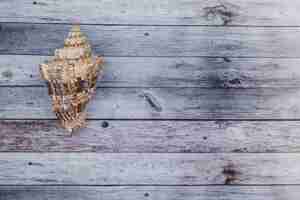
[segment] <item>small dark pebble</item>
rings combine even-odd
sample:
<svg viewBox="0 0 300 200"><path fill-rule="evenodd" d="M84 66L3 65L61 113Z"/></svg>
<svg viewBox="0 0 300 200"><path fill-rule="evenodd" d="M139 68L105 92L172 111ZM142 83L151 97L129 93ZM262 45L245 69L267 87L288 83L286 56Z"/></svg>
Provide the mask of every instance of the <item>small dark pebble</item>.
<svg viewBox="0 0 300 200"><path fill-rule="evenodd" d="M28 162L28 165L31 166L32 164L32 162Z"/></svg>
<svg viewBox="0 0 300 200"><path fill-rule="evenodd" d="M33 4L36 5L38 3L35 1L33 1Z"/></svg>
<svg viewBox="0 0 300 200"><path fill-rule="evenodd" d="M145 193L144 196L147 197L149 196L149 193Z"/></svg>
<svg viewBox="0 0 300 200"><path fill-rule="evenodd" d="M147 32L143 34L146 36L149 36L149 33Z"/></svg>

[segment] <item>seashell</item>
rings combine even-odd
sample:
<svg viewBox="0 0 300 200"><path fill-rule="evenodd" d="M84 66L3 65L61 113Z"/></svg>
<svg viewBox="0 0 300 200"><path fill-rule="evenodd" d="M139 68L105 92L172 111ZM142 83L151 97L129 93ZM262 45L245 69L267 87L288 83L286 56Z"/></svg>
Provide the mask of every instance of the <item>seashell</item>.
<svg viewBox="0 0 300 200"><path fill-rule="evenodd" d="M52 100L52 108L60 122L62 126L70 132L84 126L86 115L85 110L86 106L96 89L96 85L97 77L102 75L103 71L102 64L104 60L100 57L96 57L92 56L91 47L85 36L80 30L80 25L74 25L68 35L64 42L64 47L60 49L56 49L55 52L54 58L40 65L40 71L42 78L46 80L48 87L48 92Z"/></svg>

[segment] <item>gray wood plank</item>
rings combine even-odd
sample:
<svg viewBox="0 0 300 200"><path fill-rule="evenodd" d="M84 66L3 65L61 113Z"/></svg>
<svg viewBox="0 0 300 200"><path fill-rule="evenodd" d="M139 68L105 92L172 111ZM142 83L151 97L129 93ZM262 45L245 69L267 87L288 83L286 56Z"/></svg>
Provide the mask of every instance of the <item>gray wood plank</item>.
<svg viewBox="0 0 300 200"><path fill-rule="evenodd" d="M0 123L0 151L9 152L77 152L124 153L197 153L250 152L258 153L275 152L300 152L300 137L299 133L300 127L300 122L296 121L285 121L281 122L269 121L170 121L110 120L105 121L99 120L92 120L88 121L87 127L75 132L72 136L63 129L59 127L58 122L53 120L12 120L6 121L2 120Z"/></svg>
<svg viewBox="0 0 300 200"><path fill-rule="evenodd" d="M89 104L88 109L90 119L189 119L296 119L300 119L300 106L299 102L300 96L300 88L270 88L248 89L218 89L196 88L98 88L95 96ZM50 98L47 93L49 91L44 87L0 87L0 118L5 119L55 119L54 115L51 110L51 105Z"/></svg>
<svg viewBox="0 0 300 200"><path fill-rule="evenodd" d="M271 200L278 199L299 200L300 190L299 186L233 186L235 187L227 186L216 186L212 187L208 186L191 186L187 187L183 186L141 186L139 187L133 186L106 187L72 186L7 186L2 186L0 189L0 198L7 200L39 200L43 199L52 200L100 200L136 200L145 199L168 200L218 200L223 199L238 200L242 199L247 200Z"/></svg>
<svg viewBox="0 0 300 200"><path fill-rule="evenodd" d="M182 57L176 58L150 57L105 57L105 70L103 78L98 81L98 86L105 87L201 87L214 88L218 87L225 88L242 88L265 87L298 87L300 84L300 72L299 67L300 63L300 59L283 59L253 58L197 58L193 57L189 58ZM43 81L40 77L38 65L50 58L46 56L16 55L0 55L0 86L13 86L44 85Z"/></svg>
<svg viewBox="0 0 300 200"><path fill-rule="evenodd" d="M292 3L288 1L274 0L224 0L220 1L216 0L212 0L208 1L204 0L154 0L150 1L144 0L101 1L95 0L90 0L83 3L79 0L72 0L67 2L62 0L23 0L21 1L15 0L0 1L0 22L27 22L50 23L71 23L76 17L81 23L102 24L157 24L162 25L166 24L175 25L249 25L260 26L264 25L271 26L299 26L298 10L300 9L300 4L297 0Z"/></svg>
<svg viewBox="0 0 300 200"><path fill-rule="evenodd" d="M300 36L300 27L281 28L277 27L271 27L267 28L261 27L214 27L200 26L194 27L186 26L182 27L174 26L90 26L86 25L81 27L89 37L96 53L108 56L201 56L264 57L299 57L300 47L300 42L298 39ZM0 54L25 54L48 55L53 55L54 49L62 46L65 37L70 28L70 25L45 24L2 23L0 31Z"/></svg>
<svg viewBox="0 0 300 200"><path fill-rule="evenodd" d="M16 184L29 185L45 185L49 184L60 185L66 184L97 185L197 185L234 184L245 185L253 184L257 185L296 184L300 184L300 175L299 166L300 154L296 153L290 154L283 153L261 154L178 154L154 154L132 153L117 154L105 153L104 154L94 153L0 153L0 160L1 165L0 176L0 185L12 185Z"/></svg>

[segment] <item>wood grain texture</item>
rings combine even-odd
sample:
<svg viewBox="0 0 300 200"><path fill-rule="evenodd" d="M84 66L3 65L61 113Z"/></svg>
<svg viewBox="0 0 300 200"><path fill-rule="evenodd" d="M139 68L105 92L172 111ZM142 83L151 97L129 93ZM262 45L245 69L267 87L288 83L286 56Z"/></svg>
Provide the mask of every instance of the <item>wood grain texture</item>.
<svg viewBox="0 0 300 200"><path fill-rule="evenodd" d="M198 56L241 57L299 57L300 47L300 42L298 39L300 36L300 27L291 27L287 28L271 27L267 28L261 27L214 27L200 26L194 27L186 26L182 27L174 26L90 26L86 25L81 28L87 34L93 45L94 52L106 56ZM63 40L70 28L70 25L46 24L2 23L0 31L0 54L24 54L47 55L53 55L54 49L61 47L63 44Z"/></svg>
<svg viewBox="0 0 300 200"><path fill-rule="evenodd" d="M234 25L275 26L299 26L298 10L300 9L300 3L297 1L291 3L287 1L275 0L250 0L246 1L242 0L224 0L220 1L216 0L175 0L171 1L165 0L154 0L150 1L144 0L100 1L94 0L90 0L84 3L79 0L72 0L67 2L62 0L36 0L38 1L26 0L20 1L16 0L4 1L0 1L0 22L27 22L50 23L67 23L74 22L74 16L78 17L81 23L100 24L152 24L163 25L167 24L172 25Z"/></svg>
<svg viewBox="0 0 300 200"><path fill-rule="evenodd" d="M247 58L197 58L193 57L189 58L181 57L175 58L153 57L105 57L104 74L103 78L98 80L98 86L103 87L194 87L217 88L243 88L266 87L299 87L300 83L300 72L299 67L300 63L300 59L289 59ZM38 86L45 85L40 76L38 65L50 58L46 56L16 55L0 55L0 86L27 86L34 85Z"/></svg>
<svg viewBox="0 0 300 200"><path fill-rule="evenodd" d="M109 187L69 186L43 186L45 187L37 186L0 186L0 198L7 200L39 200L43 199L52 200L58 200L62 199L67 200L121 200L119 199L128 200L145 200L149 199L162 200L218 200L223 199L238 200L242 199L249 200L271 200L278 199L298 200L300 194L300 190L299 186L238 186L231 187L227 186L216 186L212 187L204 186L191 186L187 187L181 186L142 186L138 187L134 186Z"/></svg>
<svg viewBox="0 0 300 200"><path fill-rule="evenodd" d="M89 114L89 119L299 119L300 107L299 103L300 95L300 88L270 88L248 89L218 89L196 88L98 88L95 96L89 104L87 109ZM47 93L47 88L39 87L0 87L0 96L6 98L0 98L0 118L5 119L55 119L54 115L51 110L51 104L50 99Z"/></svg>
<svg viewBox="0 0 300 200"><path fill-rule="evenodd" d="M255 153L282 152L290 153L293 152L300 152L300 137L299 133L300 127L300 122L295 121L287 122L265 121L261 122L257 121L154 121L126 120L122 121L116 120L110 120L106 121L98 120L94 120L88 121L87 127L82 129L71 136L63 129L59 127L56 121L16 120L3 121L0 121L0 151L9 152L86 152L113 153L200 153L249 152Z"/></svg>
<svg viewBox="0 0 300 200"><path fill-rule="evenodd" d="M0 176L0 185L12 185L16 184L29 185L45 185L49 184L60 185L68 184L76 185L78 184L85 185L191 185L240 184L238 185L249 184L263 185L268 184L300 184L300 175L299 166L300 154L281 154L277 153L267 154L177 154L145 154L139 153L125 154L114 154L106 153L102 154L92 153L70 153L66 154L62 153L0 153L0 160L1 165Z"/></svg>

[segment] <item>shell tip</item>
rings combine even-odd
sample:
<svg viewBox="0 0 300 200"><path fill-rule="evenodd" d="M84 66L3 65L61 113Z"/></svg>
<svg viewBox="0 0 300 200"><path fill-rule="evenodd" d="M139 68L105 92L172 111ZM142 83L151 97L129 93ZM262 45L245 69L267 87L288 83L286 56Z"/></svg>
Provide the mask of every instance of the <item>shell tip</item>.
<svg viewBox="0 0 300 200"><path fill-rule="evenodd" d="M75 32L79 32L80 30L80 18L78 17L74 17L72 21L73 26L72 27L72 31Z"/></svg>

